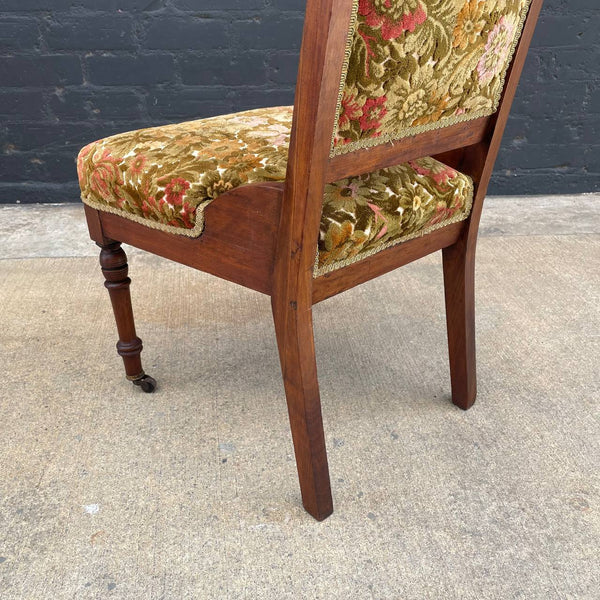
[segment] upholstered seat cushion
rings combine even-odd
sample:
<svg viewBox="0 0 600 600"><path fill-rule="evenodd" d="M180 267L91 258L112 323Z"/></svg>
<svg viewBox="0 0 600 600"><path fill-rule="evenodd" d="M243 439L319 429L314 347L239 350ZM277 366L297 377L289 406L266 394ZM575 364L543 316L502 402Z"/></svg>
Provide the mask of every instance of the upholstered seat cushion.
<svg viewBox="0 0 600 600"><path fill-rule="evenodd" d="M204 227L204 208L224 192L247 183L285 180L292 115L292 106L249 111L190 122L128 132L100 140L83 148L78 157L78 170L83 202L96 209L115 213L151 227L193 237L201 235ZM422 158L406 164L343 180L327 185L324 196L316 274L321 274L365 257L390 246L467 217L470 211L473 188L471 179L431 158Z"/></svg>
<svg viewBox="0 0 600 600"><path fill-rule="evenodd" d="M78 159L78 172L83 201L93 207L126 216L149 226L193 237L200 235L203 229L203 210L207 203L226 191L247 183L285 180L292 113L292 107L254 110L212 118L122 133L90 144L81 150Z"/></svg>

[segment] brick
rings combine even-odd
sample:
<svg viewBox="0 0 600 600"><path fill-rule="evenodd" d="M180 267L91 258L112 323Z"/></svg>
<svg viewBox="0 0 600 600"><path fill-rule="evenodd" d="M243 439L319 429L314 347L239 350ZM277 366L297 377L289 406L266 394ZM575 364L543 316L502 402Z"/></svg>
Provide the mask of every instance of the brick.
<svg viewBox="0 0 600 600"><path fill-rule="evenodd" d="M517 116L526 118L531 121L535 115L535 120L540 120L546 118L555 118L571 114L578 114L585 111L585 105L589 83L585 81L573 82L567 87L563 82L555 81L546 81L532 85L529 81L524 80L517 92L510 117Z"/></svg>
<svg viewBox="0 0 600 600"><path fill-rule="evenodd" d="M304 13L306 6L306 0L279 0L277 3L278 8L281 10L292 11L296 11Z"/></svg>
<svg viewBox="0 0 600 600"><path fill-rule="evenodd" d="M76 178L76 170L75 155L71 152L59 153L55 152L49 153L18 152L10 154L0 154L0 181L21 183L30 181L59 183L70 183Z"/></svg>
<svg viewBox="0 0 600 600"><path fill-rule="evenodd" d="M235 10L242 10L246 11L251 10L256 10L264 8L265 4L264 0L220 0L218 3L218 8L220 11ZM207 2L203 4L197 0L174 0L172 5L176 8L185 11L189 11L196 12L201 11L205 12L212 6L215 4Z"/></svg>
<svg viewBox="0 0 600 600"><path fill-rule="evenodd" d="M291 49L300 47L302 36L303 18L299 16L285 17L281 16L277 18L233 22L232 29L233 35L239 40L240 47L259 49Z"/></svg>
<svg viewBox="0 0 600 600"><path fill-rule="evenodd" d="M559 52L553 52L546 50L537 50L537 55L540 66L537 75L538 81L561 81L565 83L573 81L589 81L597 71L597 68L600 63L600 45L588 46L582 49L572 48L567 48L563 49Z"/></svg>
<svg viewBox="0 0 600 600"><path fill-rule="evenodd" d="M210 54L187 56L180 61L182 82L187 85L249 85L254 86L266 83L267 79L263 53L249 52L235 55L210 53Z"/></svg>
<svg viewBox="0 0 600 600"><path fill-rule="evenodd" d="M29 86L34 87L39 87L56 85L81 84L83 81L80 57L68 55L31 55L23 55L21 56L5 56L0 61L0 81L4 87L21 87Z"/></svg>
<svg viewBox="0 0 600 600"><path fill-rule="evenodd" d="M174 82L175 76L175 63L172 55L152 55L104 56L92 56L87 58L88 73L90 82L97 85L116 86L131 86Z"/></svg>
<svg viewBox="0 0 600 600"><path fill-rule="evenodd" d="M71 0L70 5L75 8L81 7L93 10L101 9L105 12L113 13L117 11L148 11L159 10L164 7L165 1L160 0L87 0Z"/></svg>
<svg viewBox="0 0 600 600"><path fill-rule="evenodd" d="M299 53L281 53L271 54L268 61L268 77L270 81L277 83L292 84L296 83L297 74L299 59Z"/></svg>
<svg viewBox="0 0 600 600"><path fill-rule="evenodd" d="M516 148L503 145L499 153L496 165L497 170L516 168L529 170L536 169L557 169L569 167L584 168L584 158L582 150L580 146L576 144L561 144L550 153L546 144L538 144L536 139L534 143L530 143Z"/></svg>
<svg viewBox="0 0 600 600"><path fill-rule="evenodd" d="M0 150L5 152L8 148L11 152L18 151L43 150L63 150L67 149L76 150L82 145L84 140L90 137L91 126L87 124L66 124L51 122L39 122L37 123L5 123L0 128Z"/></svg>
<svg viewBox="0 0 600 600"><path fill-rule="evenodd" d="M598 42L597 33L600 26L600 15L591 15L582 17L581 15L576 14L572 15L542 15L539 20L534 37L532 41L532 47L586 46L593 44L594 41Z"/></svg>
<svg viewBox="0 0 600 600"><path fill-rule="evenodd" d="M49 47L53 50L83 50L87 51L100 50L133 50L135 45L133 35L133 21L130 16L121 15L85 16L75 19L62 19L58 22L50 25L46 34L46 40Z"/></svg>
<svg viewBox="0 0 600 600"><path fill-rule="evenodd" d="M536 172L513 170L508 174L500 172L494 173L489 189L489 195L528 195L551 194L568 194L581 193L582 189L588 192L600 192L600 174L589 173L582 170L578 172L565 172L549 170Z"/></svg>
<svg viewBox="0 0 600 600"><path fill-rule="evenodd" d="M577 140L583 145L589 144L598 146L600 143L600 115L596 114L590 114L588 115L584 115L576 121L572 122L572 127L577 129Z"/></svg>
<svg viewBox="0 0 600 600"><path fill-rule="evenodd" d="M73 181L63 183L41 182L24 182L20 183L12 182L8 183L4 182L0 182L0 197L3 203L19 204L80 202L80 191L77 181Z"/></svg>
<svg viewBox="0 0 600 600"><path fill-rule="evenodd" d="M587 104L587 107L590 113L600 113L600 81L598 85L594 91L591 96L591 98Z"/></svg>
<svg viewBox="0 0 600 600"><path fill-rule="evenodd" d="M225 32L225 23L221 20L205 18L163 18L152 20L146 30L144 46L150 49L187 49L194 50L224 47L227 42Z"/></svg>
<svg viewBox="0 0 600 600"><path fill-rule="evenodd" d="M130 90L112 89L81 89L56 92L50 96L49 107L53 115L63 121L139 120L143 119L145 101L142 95L138 92Z"/></svg>
<svg viewBox="0 0 600 600"><path fill-rule="evenodd" d="M45 99L42 91L38 90L16 90L8 88L9 89L0 89L0 115L10 120L23 121L36 120L40 121L44 119L45 108Z"/></svg>
<svg viewBox="0 0 600 600"><path fill-rule="evenodd" d="M249 89L243 87L232 90L231 96L238 108L235 110L246 110L265 107L276 106L286 106L294 104L294 89L290 88L264 89Z"/></svg>
<svg viewBox="0 0 600 600"><path fill-rule="evenodd" d="M73 4L72 0L3 0L1 7L3 13L27 13L44 12L56 10L64 10L70 8Z"/></svg>
<svg viewBox="0 0 600 600"><path fill-rule="evenodd" d="M0 18L0 48L2 48L2 52L27 49L35 49L39 43L39 26L37 19L27 18L21 18L17 19L11 18Z"/></svg>
<svg viewBox="0 0 600 600"><path fill-rule="evenodd" d="M150 117L159 121L165 120L193 120L233 112L237 109L230 97L230 91L224 87L209 87L185 88L177 88L166 91L161 90L151 91L147 97L147 109Z"/></svg>
<svg viewBox="0 0 600 600"><path fill-rule="evenodd" d="M597 0L545 0L544 7L544 12L549 12L553 11L560 12L577 13L583 11L590 11L598 8Z"/></svg>

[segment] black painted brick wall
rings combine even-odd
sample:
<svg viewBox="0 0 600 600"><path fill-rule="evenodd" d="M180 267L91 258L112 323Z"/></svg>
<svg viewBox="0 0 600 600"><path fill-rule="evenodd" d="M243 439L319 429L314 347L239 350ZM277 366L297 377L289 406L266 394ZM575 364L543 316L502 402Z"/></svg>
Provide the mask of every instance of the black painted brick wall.
<svg viewBox="0 0 600 600"><path fill-rule="evenodd" d="M61 202L78 200L74 160L77 152L85 143L120 131L256 107L292 103L305 0L0 0L0 202ZM524 73L490 191L497 194L584 192L600 190L600 0L547 0Z"/></svg>

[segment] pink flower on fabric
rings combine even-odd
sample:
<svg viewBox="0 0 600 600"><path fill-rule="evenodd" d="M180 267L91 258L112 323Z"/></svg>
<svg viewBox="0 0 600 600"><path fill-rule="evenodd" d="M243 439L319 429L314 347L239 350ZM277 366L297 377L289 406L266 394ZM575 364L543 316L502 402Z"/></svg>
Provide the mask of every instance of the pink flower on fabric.
<svg viewBox="0 0 600 600"><path fill-rule="evenodd" d="M443 222L451 218L457 211L460 207L459 206L447 207L445 203L441 202L436 206L436 209L432 217L427 224L427 226L435 225Z"/></svg>
<svg viewBox="0 0 600 600"><path fill-rule="evenodd" d="M374 130L370 137L376 137L381 134L377 131L381 125L381 119L388 113L385 105L387 101L387 96L382 96L378 98L369 98L365 103L362 110L362 114L359 119L360 128L363 132L373 130Z"/></svg>
<svg viewBox="0 0 600 600"><path fill-rule="evenodd" d="M344 145L350 144L352 142L352 138L344 138L337 136L334 140L334 146L337 146L341 144Z"/></svg>
<svg viewBox="0 0 600 600"><path fill-rule="evenodd" d="M79 181L82 187L84 186L84 181L85 173L83 164L85 159L89 154L94 146L94 142L85 146L80 152L77 159L77 169Z"/></svg>
<svg viewBox="0 0 600 600"><path fill-rule="evenodd" d="M388 40L396 39L406 31L413 32L417 26L425 22L427 18L426 10L420 0L412 12L404 13L403 3L390 0L359 0L359 6L358 11L360 15L365 17L366 24L374 28L380 27L383 39Z"/></svg>
<svg viewBox="0 0 600 600"><path fill-rule="evenodd" d="M141 205L141 209L144 216L146 216L150 213L152 209L151 208L150 201L154 202L154 198L150 198L143 200L143 201Z"/></svg>
<svg viewBox="0 0 600 600"><path fill-rule="evenodd" d="M358 197L359 187L359 183L356 181L346 186L346 189L349 189L351 192L351 198L356 198Z"/></svg>
<svg viewBox="0 0 600 600"><path fill-rule="evenodd" d="M90 187L92 191L97 193L103 198L110 198L119 186L123 185L123 180L119 166L122 159L117 157L112 157L109 150L107 149L102 152L100 158L94 160L94 169L91 176Z"/></svg>
<svg viewBox="0 0 600 600"><path fill-rule="evenodd" d="M457 176L457 172L453 169L441 163L437 164L431 168L427 168L416 161L412 160L407 163L418 173L418 174L432 178L438 187L443 187L450 180Z"/></svg>
<svg viewBox="0 0 600 600"><path fill-rule="evenodd" d="M348 127L353 123L358 123L361 132L365 133L369 137L377 137L382 134L378 131L381 126L381 120L387 113L386 103L387 101L387 96L383 96L376 98L368 98L362 107L357 103L355 95L344 94L341 103L341 109L339 119L339 127L344 128ZM344 144L352 142L352 138L344 138L337 136L333 144L343 143Z"/></svg>
<svg viewBox="0 0 600 600"><path fill-rule="evenodd" d="M341 103L342 108L339 119L339 127L346 127L350 122L358 119L362 115L362 110L356 101L356 95L352 95L350 96L344 93Z"/></svg>
<svg viewBox="0 0 600 600"><path fill-rule="evenodd" d="M276 147L282 146L287 143L290 134L290 130L288 126L281 124L275 124L270 126L266 129L260 132L260 136L262 137L271 144Z"/></svg>
<svg viewBox="0 0 600 600"><path fill-rule="evenodd" d="M383 226L378 234L375 239L378 240L386 234L388 230L387 224L387 220L383 214L380 207L372 203L366 203L375 215L375 224L377 224L379 220L383 220Z"/></svg>
<svg viewBox="0 0 600 600"><path fill-rule="evenodd" d="M376 56L374 51L371 46L371 43L376 41L376 37L367 35L367 34L359 29L358 28L357 32L361 37L365 45L366 50L365 63L365 73L367 77L370 77L370 60Z"/></svg>
<svg viewBox="0 0 600 600"><path fill-rule="evenodd" d="M503 16L489 34L486 44L484 53L476 66L479 79L481 85L488 85L506 66L514 39L516 26L515 21Z"/></svg>
<svg viewBox="0 0 600 600"><path fill-rule="evenodd" d="M166 198L167 202L174 206L182 205L184 195L190 187L190 183L182 178L178 177L171 180L171 182L165 187Z"/></svg>
<svg viewBox="0 0 600 600"><path fill-rule="evenodd" d="M230 123L236 123L251 128L256 128L262 126L268 125L268 118L264 117L254 116L253 117L247 116L237 116L230 119Z"/></svg>
<svg viewBox="0 0 600 600"><path fill-rule="evenodd" d="M195 209L188 202L184 202L180 212L183 223L186 228L191 229L194 227L194 223L192 223L191 218L195 213Z"/></svg>
<svg viewBox="0 0 600 600"><path fill-rule="evenodd" d="M138 175L142 173L147 162L147 158L143 155L136 155L130 160L129 165L129 169L131 173Z"/></svg>

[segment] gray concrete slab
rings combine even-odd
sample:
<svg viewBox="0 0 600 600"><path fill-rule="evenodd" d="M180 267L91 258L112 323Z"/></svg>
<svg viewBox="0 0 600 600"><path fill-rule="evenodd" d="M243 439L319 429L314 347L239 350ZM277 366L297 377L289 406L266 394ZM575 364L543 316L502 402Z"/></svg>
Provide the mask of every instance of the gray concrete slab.
<svg viewBox="0 0 600 600"><path fill-rule="evenodd" d="M564 219L543 220L555 198L520 205L518 199L490 199L478 252L477 287L479 402L466 414L450 404L440 256L433 255L315 306L315 331L324 416L336 512L321 524L302 511L268 298L140 251L132 256L133 295L146 368L160 383L156 394L148 397L125 381L114 348L116 334L94 247L87 239L79 206L1 208L4 261L0 260L0 363L4 368L0 392L0 599L5 600L71 599L168 600L194 599L453 600L597 600L600 587L598 552L600 540L600 297L600 233L588 230L598 213L593 198L561 200ZM529 234L503 210L519 205L522 221L531 224ZM14 220L31 223L33 215L44 215L45 226L15 228Z"/></svg>
<svg viewBox="0 0 600 600"><path fill-rule="evenodd" d="M81 204L0 205L0 255L5 258L59 257L74 257L93 256L97 254L95 245L89 240ZM481 236L500 235L571 235L593 233L600 233L600 193L570 196L494 197L487 198L483 212L480 232Z"/></svg>

